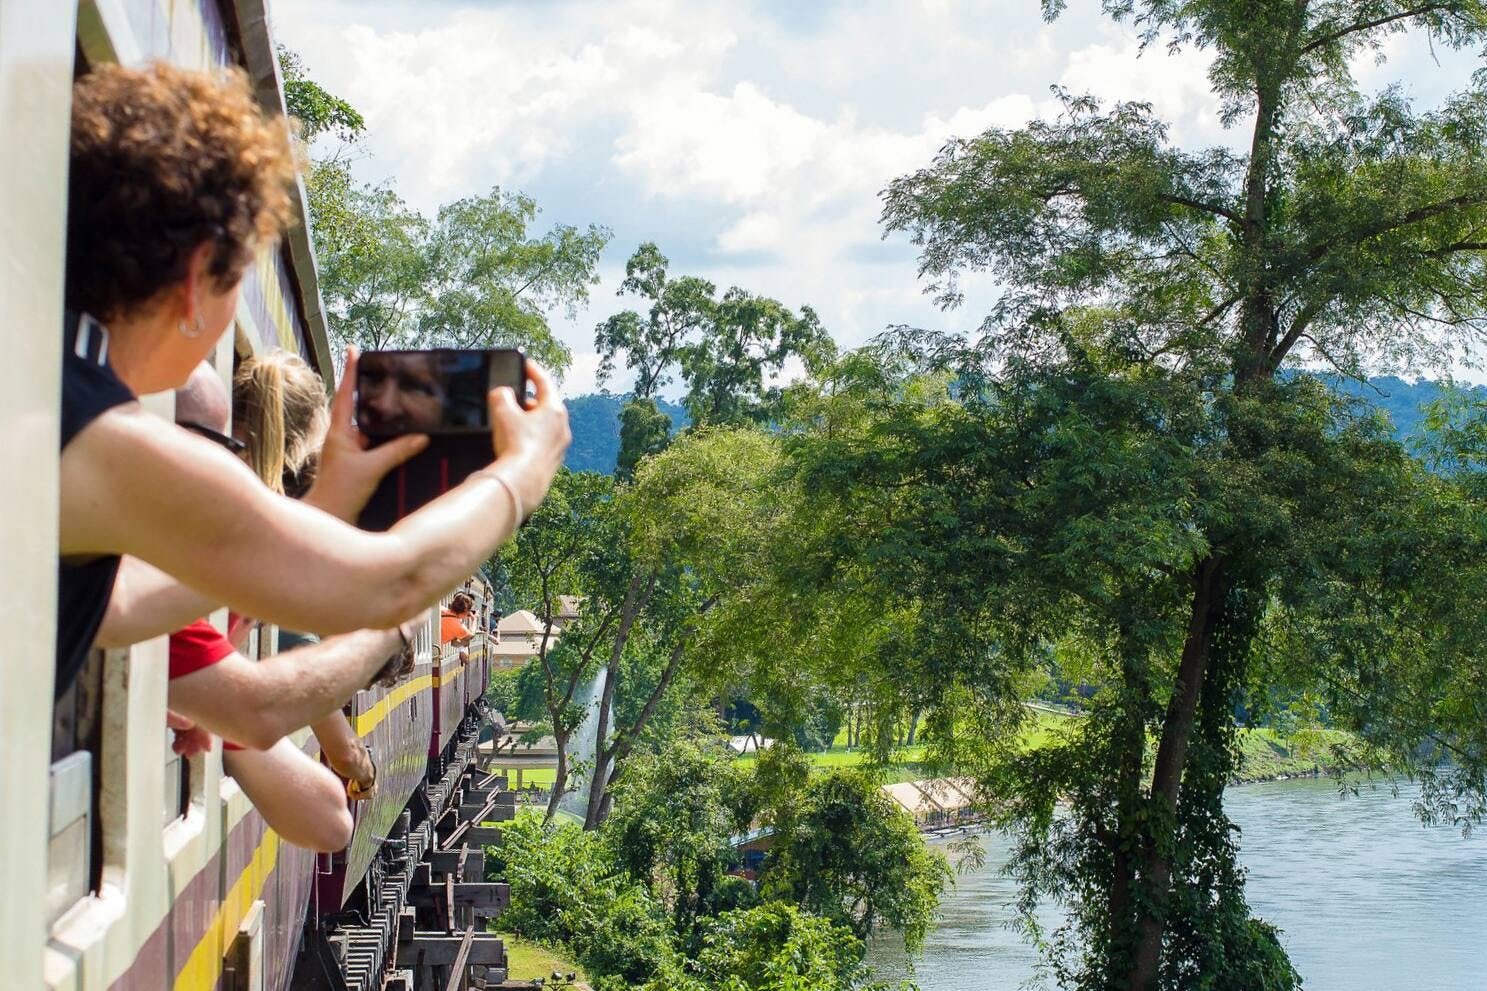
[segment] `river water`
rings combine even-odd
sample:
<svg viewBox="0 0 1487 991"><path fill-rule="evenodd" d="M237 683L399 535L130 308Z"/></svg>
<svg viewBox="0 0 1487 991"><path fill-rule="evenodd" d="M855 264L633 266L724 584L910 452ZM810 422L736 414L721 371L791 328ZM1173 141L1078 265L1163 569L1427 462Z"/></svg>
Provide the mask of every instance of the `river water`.
<svg viewBox="0 0 1487 991"><path fill-rule="evenodd" d="M1339 798L1336 784L1327 780L1292 780L1235 787L1227 794L1228 813L1241 829L1241 860L1249 871L1247 895L1254 914L1280 927L1285 946L1309 991L1484 991L1487 987L1487 832L1466 839L1449 827L1423 829L1410 809L1415 790L1408 782L1363 787L1356 797ZM1000 873L1010 846L1003 837L988 834L986 868L961 877L942 902L942 917L910 975L899 943L887 938L874 943L868 958L879 978L912 977L924 991L1011 991L1024 987L1047 987L1038 976L1039 956L1006 924L1014 915L1015 884ZM1056 923L1059 913L1049 907L1043 921Z"/></svg>

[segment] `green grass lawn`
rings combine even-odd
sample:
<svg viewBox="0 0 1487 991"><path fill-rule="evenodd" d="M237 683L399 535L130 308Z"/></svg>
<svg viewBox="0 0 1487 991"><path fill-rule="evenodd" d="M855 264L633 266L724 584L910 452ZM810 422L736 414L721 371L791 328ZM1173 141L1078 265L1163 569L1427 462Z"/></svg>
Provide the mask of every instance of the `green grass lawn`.
<svg viewBox="0 0 1487 991"><path fill-rule="evenodd" d="M1281 775L1309 774L1340 766L1356 766L1358 760L1349 758L1348 751L1355 739L1345 732L1336 730L1309 730L1288 738L1271 729L1240 729L1241 762L1238 775L1243 780L1269 779ZM1037 709L1022 730L1024 748L1031 750L1044 746L1074 727L1080 717ZM926 749L922 744L896 750L889 764L882 772L885 783L922 779L932 775L923 763ZM829 750L807 754L818 773L837 768L862 766L870 763L868 754L862 749L847 750L843 730ZM755 761L753 754L736 758L747 766Z"/></svg>
<svg viewBox="0 0 1487 991"><path fill-rule="evenodd" d="M1270 779L1282 775L1299 775L1325 772L1333 768L1358 766L1360 760L1351 754L1357 740L1345 731L1324 729L1308 730L1286 738L1269 728L1247 728L1240 731L1239 742L1241 753L1238 775L1242 780Z"/></svg>
<svg viewBox="0 0 1487 991"><path fill-rule="evenodd" d="M565 976L571 972L576 973L578 980L587 983L588 979L583 969L560 953L510 934L501 934L508 959L508 980L531 980L537 978L549 978L555 970Z"/></svg>
<svg viewBox="0 0 1487 991"><path fill-rule="evenodd" d="M923 763L928 748L920 743L895 750L887 767L882 769L885 783L924 779L932 775ZM845 731L841 731L831 749L807 754L817 772L823 772L833 769L863 766L870 763L869 753L862 749L848 750L845 745ZM1043 745L1062 729L1068 727L1076 717L1057 714L1039 710L1031 713L1032 717L1024 728L1025 746L1032 748ZM743 764L752 765L756 759L754 755L744 755L736 759Z"/></svg>

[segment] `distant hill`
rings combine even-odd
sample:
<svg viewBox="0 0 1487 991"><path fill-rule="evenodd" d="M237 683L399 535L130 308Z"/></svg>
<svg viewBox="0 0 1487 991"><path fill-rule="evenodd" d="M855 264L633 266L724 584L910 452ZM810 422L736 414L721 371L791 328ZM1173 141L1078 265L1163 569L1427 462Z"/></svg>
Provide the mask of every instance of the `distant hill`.
<svg viewBox="0 0 1487 991"><path fill-rule="evenodd" d="M1396 438L1407 445L1421 438L1426 428L1426 412L1429 406L1444 396L1446 387L1441 383L1421 378L1412 383L1394 376L1380 376L1369 379L1367 384L1333 375L1323 375L1323 379L1336 391L1359 399L1385 413L1392 424ZM1487 386L1470 386L1467 390L1479 398L1487 399Z"/></svg>
<svg viewBox="0 0 1487 991"><path fill-rule="evenodd" d="M566 400L573 439L565 460L566 466L574 471L592 471L608 474L614 473L620 445L619 418L626 397L606 394L590 394ZM685 427L688 421L684 408L661 400L657 406L671 417L674 431Z"/></svg>
<svg viewBox="0 0 1487 991"><path fill-rule="evenodd" d="M619 447L619 415L626 397L606 394L590 394L567 400L573 440L566 458L567 467L576 471L585 470L611 474L615 468ZM1367 384L1333 375L1323 375L1323 379L1340 392L1360 399L1387 414L1399 439L1407 444L1419 438L1425 429L1426 408L1445 394L1443 384L1425 379L1409 382L1395 376L1373 377ZM688 422L684 407L662 401L658 406L671 417L674 431L684 428ZM1487 400L1487 387L1474 386L1470 390Z"/></svg>

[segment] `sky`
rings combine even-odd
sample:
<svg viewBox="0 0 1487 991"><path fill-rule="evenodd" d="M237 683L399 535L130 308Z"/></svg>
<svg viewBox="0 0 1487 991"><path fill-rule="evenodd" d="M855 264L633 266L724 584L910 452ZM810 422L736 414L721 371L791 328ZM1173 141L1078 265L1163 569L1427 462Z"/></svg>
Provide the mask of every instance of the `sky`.
<svg viewBox="0 0 1487 991"><path fill-rule="evenodd" d="M838 344L854 347L895 323L969 333L979 325L997 292L993 283L971 279L961 308L941 312L922 291L914 247L902 236L882 237L879 193L891 179L928 165L946 139L1024 123L1052 110L1050 87L1150 102L1171 123L1173 140L1190 148L1242 140L1222 127L1207 82L1205 52L1141 48L1134 31L1100 15L1097 0L1072 0L1060 20L1044 23L1037 0L280 0L272 8L277 39L299 52L312 78L352 103L367 118L366 152L356 165L361 180L391 184L409 204L431 216L443 202L500 188L532 194L543 211L538 224L602 224L614 232L588 306L571 319L558 312L549 321L575 355L563 387L572 396L597 390L593 330L598 321L635 303L616 296L626 259L641 242L654 240L671 262L671 271L814 307ZM1397 38L1356 69L1365 88L1400 82L1422 108L1466 84L1479 62L1472 54L1433 50L1425 38ZM629 381L621 375L606 386L622 393Z"/></svg>

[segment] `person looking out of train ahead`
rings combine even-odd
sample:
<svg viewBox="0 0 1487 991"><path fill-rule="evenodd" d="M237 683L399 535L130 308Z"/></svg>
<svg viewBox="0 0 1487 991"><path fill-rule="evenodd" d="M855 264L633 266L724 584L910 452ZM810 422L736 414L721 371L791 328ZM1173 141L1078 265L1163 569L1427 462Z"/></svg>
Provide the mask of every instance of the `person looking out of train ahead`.
<svg viewBox="0 0 1487 991"><path fill-rule="evenodd" d="M440 640L441 644L452 644L462 647L468 645L473 635L472 631L465 626L465 621L470 618L473 601L467 593L460 591L453 596L448 606L441 609L441 629Z"/></svg>
<svg viewBox="0 0 1487 991"><path fill-rule="evenodd" d="M274 241L288 217L294 160L285 123L265 118L240 70L213 76L158 64L140 70L101 65L75 83L69 177L60 511L57 695L68 689L108 613L122 554L139 560L121 591L107 644L120 645L171 631L221 604L278 625L328 634L392 627L425 607L476 569L544 497L571 438L565 410L551 377L535 363L528 363L534 398L522 405L509 387L489 395L494 455L491 465L381 534L366 533L349 525L384 473L427 443L412 436L371 449L350 424L356 353L349 348L314 489L301 504L271 492L229 450L142 411L135 396L181 387L232 323L241 280L256 251Z"/></svg>

